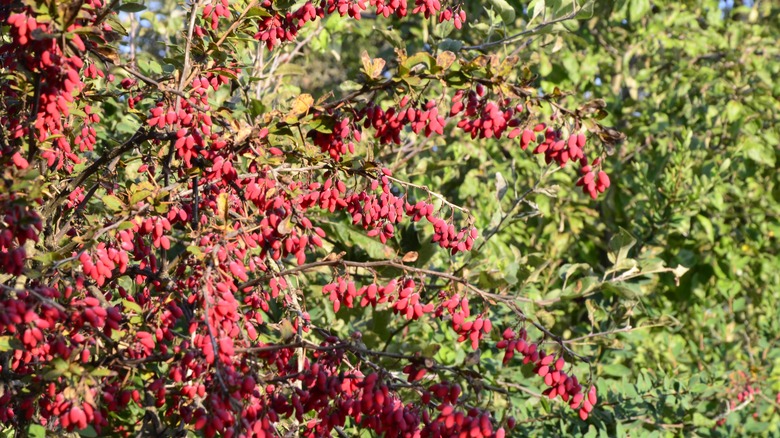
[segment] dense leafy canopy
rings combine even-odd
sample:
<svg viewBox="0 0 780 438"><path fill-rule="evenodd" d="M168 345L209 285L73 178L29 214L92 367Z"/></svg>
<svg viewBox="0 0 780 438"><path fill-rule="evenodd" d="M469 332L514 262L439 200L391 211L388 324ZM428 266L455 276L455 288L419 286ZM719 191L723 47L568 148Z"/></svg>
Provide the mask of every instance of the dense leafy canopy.
<svg viewBox="0 0 780 438"><path fill-rule="evenodd" d="M780 103L780 6L767 2L572 1L300 0L103 1L0 0L0 404L1 434L108 436L561 436L780 434L780 258L780 182L776 175Z"/></svg>

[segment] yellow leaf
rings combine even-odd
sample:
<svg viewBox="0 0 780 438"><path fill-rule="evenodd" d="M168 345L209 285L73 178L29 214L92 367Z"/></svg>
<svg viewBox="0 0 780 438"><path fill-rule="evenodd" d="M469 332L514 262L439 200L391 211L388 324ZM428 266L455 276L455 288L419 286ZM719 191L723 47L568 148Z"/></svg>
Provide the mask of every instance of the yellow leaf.
<svg viewBox="0 0 780 438"><path fill-rule="evenodd" d="M415 251L410 251L403 255L402 262L406 263L410 263L415 262L418 258L419 254Z"/></svg>
<svg viewBox="0 0 780 438"><path fill-rule="evenodd" d="M290 217L287 217L285 220L281 221L277 227L277 230L280 234L285 235L289 234L293 231L294 227L294 225L293 225Z"/></svg>
<svg viewBox="0 0 780 438"><path fill-rule="evenodd" d="M299 115L306 114L311 107L314 103L313 97L309 94L302 94L296 97L293 103L292 108L288 116L295 116Z"/></svg>
<svg viewBox="0 0 780 438"><path fill-rule="evenodd" d="M363 69L365 74L371 79L377 79L381 74L384 68L386 63L384 59L379 58L371 59L366 50L365 49L361 55L361 60L363 64Z"/></svg>
<svg viewBox="0 0 780 438"><path fill-rule="evenodd" d="M454 53L450 51L444 51L438 55L436 60L436 64L444 70L446 70L453 64L456 59L456 57Z"/></svg>
<svg viewBox="0 0 780 438"><path fill-rule="evenodd" d="M218 215L227 224L228 216L228 194L223 192L219 194L217 201Z"/></svg>

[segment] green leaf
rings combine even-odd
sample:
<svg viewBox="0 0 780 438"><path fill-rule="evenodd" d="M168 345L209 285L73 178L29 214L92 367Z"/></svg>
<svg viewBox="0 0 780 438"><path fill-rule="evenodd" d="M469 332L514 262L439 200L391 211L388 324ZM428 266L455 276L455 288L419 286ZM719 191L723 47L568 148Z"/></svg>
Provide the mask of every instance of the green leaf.
<svg viewBox="0 0 780 438"><path fill-rule="evenodd" d="M81 437L88 438L94 438L98 437L98 435L94 428L90 425L89 424L86 428L79 431L78 432Z"/></svg>
<svg viewBox="0 0 780 438"><path fill-rule="evenodd" d="M619 265L627 258L629 251L636 243L636 239L627 231L621 227L619 228L619 232L612 237L608 245L609 250L608 257L611 262L615 265Z"/></svg>
<svg viewBox="0 0 780 438"><path fill-rule="evenodd" d="M638 21L644 17L651 9L650 0L631 0L630 7L630 18L632 22Z"/></svg>
<svg viewBox="0 0 780 438"><path fill-rule="evenodd" d="M501 173L502 172L497 172L496 175L495 185L496 195L497 200L500 202L503 198L507 192L508 186L507 182Z"/></svg>
<svg viewBox="0 0 780 438"><path fill-rule="evenodd" d="M345 92L352 92L360 90L363 88L363 85L351 80L347 80L339 84L339 89ZM328 133L333 131L328 131L328 132L317 129L319 132ZM332 118L331 123L332 125Z"/></svg>
<svg viewBox="0 0 780 438"><path fill-rule="evenodd" d="M711 428L715 426L715 421L701 414L702 413L694 412L693 417L692 424L695 426L705 428Z"/></svg>
<svg viewBox="0 0 780 438"><path fill-rule="evenodd" d="M44 426L36 424L32 424L28 426L27 433L28 438L46 438L46 430Z"/></svg>
<svg viewBox="0 0 780 438"><path fill-rule="evenodd" d="M447 38L443 40L439 43L438 48L441 51L450 51L456 53L461 50L463 46L463 42L459 40L455 40Z"/></svg>
<svg viewBox="0 0 780 438"><path fill-rule="evenodd" d="M771 167L775 166L775 153L770 146L755 142L750 142L744 149L747 157L759 164Z"/></svg>
<svg viewBox="0 0 780 438"><path fill-rule="evenodd" d="M69 369L69 364L60 358L55 358L50 362L51 368L44 375L45 380L54 380L66 373Z"/></svg>
<svg viewBox="0 0 780 438"><path fill-rule="evenodd" d="M303 6L306 2L306 0L274 0L273 5L274 10L283 12L289 10L296 10Z"/></svg>
<svg viewBox="0 0 780 438"><path fill-rule="evenodd" d="M452 20L448 21L444 21L435 25L433 30L433 34L436 38L441 39L445 38L452 33L455 28Z"/></svg>
<svg viewBox="0 0 780 438"><path fill-rule="evenodd" d="M126 299L123 299L122 302L126 311L131 311L137 314L139 314L143 313L143 311L141 307L137 303L130 301Z"/></svg>
<svg viewBox="0 0 780 438"><path fill-rule="evenodd" d="M744 431L749 433L753 435L758 435L768 430L770 425L769 423L756 421L752 420L747 420L749 421L745 424Z"/></svg>
<svg viewBox="0 0 780 438"><path fill-rule="evenodd" d="M607 364L602 367L602 372L607 375L617 377L621 377L628 376L632 374L632 370L624 365L617 363L613 364Z"/></svg>
<svg viewBox="0 0 780 438"><path fill-rule="evenodd" d="M117 10L123 12L132 13L144 11L147 7L141 3L124 3L118 7L117 6Z"/></svg>
<svg viewBox="0 0 780 438"><path fill-rule="evenodd" d="M374 30L378 30L383 37L396 49L405 50L406 46L398 32L396 30L392 29L381 28L377 29Z"/></svg>
<svg viewBox="0 0 780 438"><path fill-rule="evenodd" d="M575 18L578 19L589 19L593 17L594 13L594 7L597 1L593 0L589 0L580 6L580 10Z"/></svg>
<svg viewBox="0 0 780 438"><path fill-rule="evenodd" d="M586 271L591 269L590 265L583 263L576 263L574 264L565 264L560 267L558 271L558 276L561 278L569 279L572 275L581 270Z"/></svg>
<svg viewBox="0 0 780 438"><path fill-rule="evenodd" d="M733 122L737 120L741 113L742 109L742 105L739 101L731 100L726 106L726 114L728 122Z"/></svg>
<svg viewBox="0 0 780 438"><path fill-rule="evenodd" d="M199 246L194 245L190 245L186 247L187 251L197 257L202 256L203 254Z"/></svg>
<svg viewBox="0 0 780 438"><path fill-rule="evenodd" d="M517 276L520 268L519 264L516 262L512 262L503 270L504 274L504 278L507 283L512 286L517 284L518 280Z"/></svg>
<svg viewBox="0 0 780 438"><path fill-rule="evenodd" d="M108 369L108 368L103 367L100 367L93 369L90 373L91 376L96 377L106 377L111 376L116 374L115 372Z"/></svg>
<svg viewBox="0 0 780 438"><path fill-rule="evenodd" d="M528 6L528 10L533 10L529 23L533 22L536 18L544 13L546 5L545 4L545 0L533 0Z"/></svg>
<svg viewBox="0 0 780 438"><path fill-rule="evenodd" d="M367 236L363 233L352 229L349 225L345 225L341 223L332 223L322 227L324 229L331 228L343 243L349 248L364 251L369 258L377 260L382 259L386 259L394 256L395 252L389 247L378 240Z"/></svg>
<svg viewBox="0 0 780 438"><path fill-rule="evenodd" d="M153 186L149 182L145 181L139 184L135 184L131 185L130 190L130 204L134 205L143 200L153 195Z"/></svg>
<svg viewBox="0 0 780 438"><path fill-rule="evenodd" d="M264 8L258 7L253 7L247 12L246 16L247 18L258 17L268 17L272 15Z"/></svg>
<svg viewBox="0 0 780 438"><path fill-rule="evenodd" d="M12 336L0 336L0 352L5 352L13 350L20 350L24 349L23 344L16 338Z"/></svg>
<svg viewBox="0 0 780 438"><path fill-rule="evenodd" d="M610 282L606 282L601 285L603 292L613 293L618 296L630 299L635 299L646 294L639 285L635 283L621 282L614 283Z"/></svg>
<svg viewBox="0 0 780 438"><path fill-rule="evenodd" d="M401 68L399 68L399 73L402 75L408 74L414 67L420 64L425 64L429 70L435 63L435 59L429 54L425 52L419 52L405 59L402 63Z"/></svg>
<svg viewBox="0 0 780 438"><path fill-rule="evenodd" d="M697 215L697 218L704 229L709 241L714 243L715 237L714 229L710 219L703 215Z"/></svg>
<svg viewBox="0 0 780 438"><path fill-rule="evenodd" d="M113 195L107 195L102 197L102 201L107 208L113 211L123 211L124 205L121 200L117 197Z"/></svg>
<svg viewBox="0 0 780 438"><path fill-rule="evenodd" d="M505 0L489 0L489 1L493 8L501 17L504 24L509 25L514 23L516 15L514 8Z"/></svg>
<svg viewBox="0 0 780 438"><path fill-rule="evenodd" d="M536 318L542 326L549 327L554 326L555 322L555 317L549 312L545 310L541 309L537 310L535 314Z"/></svg>

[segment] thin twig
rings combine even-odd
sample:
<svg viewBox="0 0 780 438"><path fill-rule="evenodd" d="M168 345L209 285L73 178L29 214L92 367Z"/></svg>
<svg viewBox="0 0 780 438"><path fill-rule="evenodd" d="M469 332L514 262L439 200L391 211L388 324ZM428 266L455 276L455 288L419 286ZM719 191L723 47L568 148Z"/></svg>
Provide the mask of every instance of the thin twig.
<svg viewBox="0 0 780 438"><path fill-rule="evenodd" d="M154 86L164 93L174 94L180 98L188 99L188 95L180 90L168 87L158 81L139 72L129 65L119 65L119 67L125 70L125 71L146 83ZM201 112L206 112L207 109L191 102L189 102L190 106Z"/></svg>
<svg viewBox="0 0 780 438"><path fill-rule="evenodd" d="M540 24L530 29L525 30L510 36L494 41L472 46L463 46L460 51L477 50L481 51L494 46L509 44L523 37L534 34L538 32L546 27L565 21L575 18L582 10L582 7L577 7L575 2L573 11L566 15Z"/></svg>
<svg viewBox="0 0 780 438"><path fill-rule="evenodd" d="M258 0L251 0L246 6L240 15L230 26L227 30L219 39L215 44L216 45L205 54L208 55L210 54L215 50L221 46L229 35L241 24L248 13L258 2Z"/></svg>
<svg viewBox="0 0 780 438"><path fill-rule="evenodd" d="M620 333L626 333L649 328L666 326L663 324L653 324L637 327L633 327L629 325L625 327L618 329L595 333L591 333L580 337L570 339L563 341L566 343L576 343L585 340L600 337L604 337L609 336Z"/></svg>
<svg viewBox="0 0 780 438"><path fill-rule="evenodd" d="M518 302L535 302L530 299L514 296L494 294L483 290L471 284L467 279L447 273L409 266L390 260L381 261L359 262L338 259L333 260L324 260L295 267L275 274L281 276L290 275L325 266L339 266L359 268L369 268L386 267L399 269L408 272L433 276L443 278L462 285L470 291L484 300L489 301L499 302L510 308L520 320L531 324L548 338L560 345L561 349L571 356L590 364L590 359L577 353L567 346L563 339L539 323L529 318L518 305ZM253 287L266 281L267 277L260 277L240 284L238 290L244 290Z"/></svg>
<svg viewBox="0 0 780 438"><path fill-rule="evenodd" d="M80 186L85 180L98 171L101 167L147 140L156 137L153 133L143 127L136 131L130 138L120 145L111 149L109 152L103 155L95 161L68 184L68 186L43 208L43 217L48 218L57 206L67 198L73 190Z"/></svg>
<svg viewBox="0 0 780 438"><path fill-rule="evenodd" d="M716 422L725 418L732 413L739 411L747 407L754 399L752 395L749 395L743 402L732 409L729 405L724 412L712 419Z"/></svg>
<svg viewBox="0 0 780 438"><path fill-rule="evenodd" d="M415 188L421 190L425 192L429 195L434 197L442 201L446 205L453 209L459 210L466 214L470 216L470 212L467 208L461 207L448 201L444 196L435 192L431 190L426 186L423 186L404 181L390 176L386 176L388 179L406 187L410 187Z"/></svg>
<svg viewBox="0 0 780 438"><path fill-rule="evenodd" d="M187 30L187 36L184 54L185 56L179 83L177 90L180 92L183 90L187 76L191 67L190 63L192 40L195 24L195 20L197 16L197 11L201 5L201 0L196 0L191 3L190 18Z"/></svg>

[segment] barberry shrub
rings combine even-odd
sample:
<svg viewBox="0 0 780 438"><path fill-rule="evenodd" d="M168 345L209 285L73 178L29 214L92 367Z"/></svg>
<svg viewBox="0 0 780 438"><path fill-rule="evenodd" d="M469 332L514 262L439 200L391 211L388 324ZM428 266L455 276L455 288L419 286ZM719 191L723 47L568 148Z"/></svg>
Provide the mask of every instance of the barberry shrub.
<svg viewBox="0 0 780 438"><path fill-rule="evenodd" d="M648 278L668 271L678 278L686 272L656 260L628 258L636 240L625 229L615 235L604 250L606 262L592 265L560 255L547 259L522 247L507 230L538 226L533 219L559 214L554 200L564 196L585 210L597 208L611 184L609 153L625 136L602 122L608 113L603 101L552 86L538 75L550 48L527 49L537 35L589 14L589 8L572 2L565 16L539 2L523 14L503 0L483 4L433 0L361 0L132 2L93 0L0 0L0 159L3 175L0 209L0 421L11 430L35 434L76 432L85 435L307 436L494 437L526 434L523 424L553 413L579 428L610 418L598 412L607 387L598 381L599 356L581 341L628 332L631 325L602 331L594 327L596 308L560 324L556 305L607 291L636 297ZM748 385L738 403L758 393ZM549 281L551 264L560 275Z"/></svg>

